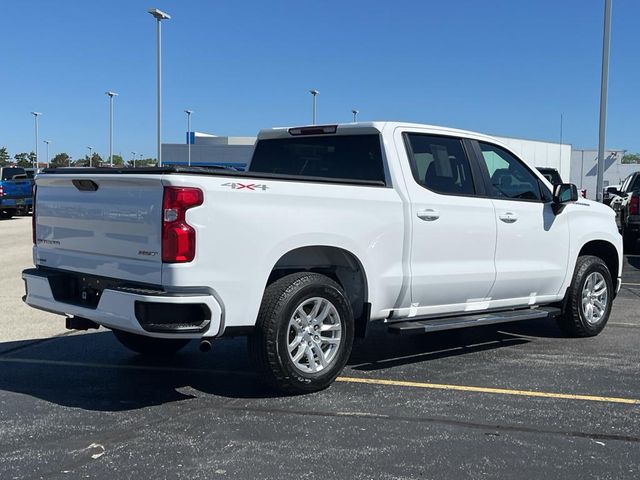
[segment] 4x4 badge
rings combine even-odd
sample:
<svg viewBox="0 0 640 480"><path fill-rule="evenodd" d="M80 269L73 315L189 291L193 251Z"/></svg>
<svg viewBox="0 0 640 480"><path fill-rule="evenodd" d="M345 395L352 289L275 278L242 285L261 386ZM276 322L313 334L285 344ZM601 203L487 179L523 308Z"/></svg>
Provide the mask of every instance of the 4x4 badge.
<svg viewBox="0 0 640 480"><path fill-rule="evenodd" d="M264 191L270 188L266 185L262 184L247 184L232 182L228 182L221 185L222 186L231 187L229 188L237 190L243 189L252 190L250 191L260 190Z"/></svg>

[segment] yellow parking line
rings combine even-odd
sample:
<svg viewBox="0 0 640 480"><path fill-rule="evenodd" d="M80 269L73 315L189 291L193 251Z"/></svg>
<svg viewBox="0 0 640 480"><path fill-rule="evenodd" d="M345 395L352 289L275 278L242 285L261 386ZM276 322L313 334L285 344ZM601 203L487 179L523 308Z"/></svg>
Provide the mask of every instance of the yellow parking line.
<svg viewBox="0 0 640 480"><path fill-rule="evenodd" d="M575 400L627 404L640 405L640 399L636 399L613 397L586 395L581 395L558 393L533 391L469 386L402 381L367 378L345 377L338 377L336 381L341 382L404 387L423 388L439 390L459 391L507 395Z"/></svg>

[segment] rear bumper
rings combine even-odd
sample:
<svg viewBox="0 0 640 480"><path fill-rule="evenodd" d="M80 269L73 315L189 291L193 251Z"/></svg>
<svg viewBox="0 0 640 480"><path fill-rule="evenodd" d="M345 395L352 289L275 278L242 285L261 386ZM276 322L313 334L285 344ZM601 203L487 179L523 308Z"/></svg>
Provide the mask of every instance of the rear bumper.
<svg viewBox="0 0 640 480"><path fill-rule="evenodd" d="M25 282L26 292L24 300L29 306L56 314L86 318L106 327L157 338L197 338L218 336L223 330L222 321L223 317L221 304L212 293L204 289L199 291L190 288L188 292L156 292L138 293L133 289L104 289L95 308L74 303L63 302L54 297L51 281L56 274L51 272L29 269L22 272L22 277ZM176 317L175 322L169 323L171 315L161 315L172 311L179 315L200 312L204 317L197 327ZM153 315L165 318L160 322L154 322Z"/></svg>
<svg viewBox="0 0 640 480"><path fill-rule="evenodd" d="M33 203L33 199L31 197L27 198L14 198L0 197L0 207L9 208L31 207Z"/></svg>

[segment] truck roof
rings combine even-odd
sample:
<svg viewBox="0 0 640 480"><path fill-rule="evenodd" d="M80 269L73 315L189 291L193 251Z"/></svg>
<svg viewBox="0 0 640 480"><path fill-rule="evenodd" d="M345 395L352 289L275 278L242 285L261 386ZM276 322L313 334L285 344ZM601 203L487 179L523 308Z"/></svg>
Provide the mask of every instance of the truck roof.
<svg viewBox="0 0 640 480"><path fill-rule="evenodd" d="M281 138L291 138L290 130L305 129L310 129L326 127L336 127L335 134L357 134L380 133L386 130L391 131L397 128L418 128L430 133L442 135L463 136L463 137L489 141L508 148L505 144L494 137L484 134L476 132L448 127L434 125L392 121L373 121L369 122L345 123L334 124L293 126L287 127L278 127L263 129L258 133L258 140ZM298 135L304 135L304 132Z"/></svg>

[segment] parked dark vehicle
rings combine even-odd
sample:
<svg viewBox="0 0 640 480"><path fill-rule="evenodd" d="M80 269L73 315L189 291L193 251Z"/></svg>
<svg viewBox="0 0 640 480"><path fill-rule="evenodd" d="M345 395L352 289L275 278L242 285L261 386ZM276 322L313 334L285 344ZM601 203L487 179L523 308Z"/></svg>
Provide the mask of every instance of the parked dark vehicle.
<svg viewBox="0 0 640 480"><path fill-rule="evenodd" d="M563 183L562 179L557 169L550 167L535 167L553 186Z"/></svg>
<svg viewBox="0 0 640 480"><path fill-rule="evenodd" d="M32 208L33 198L33 181L28 179L24 168L17 167L0 167L0 219L8 219L20 212L27 212Z"/></svg>
<svg viewBox="0 0 640 480"><path fill-rule="evenodd" d="M621 197L621 201L616 203L616 221L623 237L625 250L628 254L634 250L640 236L640 172L635 172L627 177L623 183L621 189L613 193Z"/></svg>

